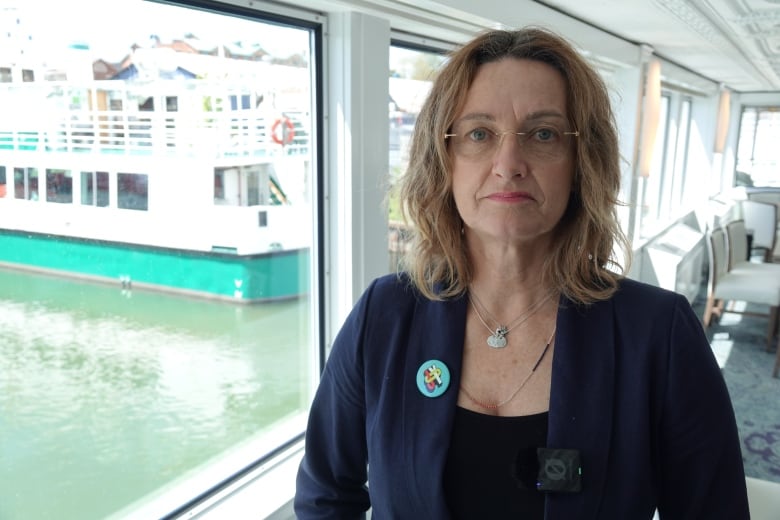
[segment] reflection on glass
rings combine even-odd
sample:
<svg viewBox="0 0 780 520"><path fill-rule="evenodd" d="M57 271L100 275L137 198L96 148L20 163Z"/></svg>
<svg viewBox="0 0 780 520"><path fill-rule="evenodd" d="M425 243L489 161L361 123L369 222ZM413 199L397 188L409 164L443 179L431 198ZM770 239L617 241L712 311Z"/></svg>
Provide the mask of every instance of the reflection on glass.
<svg viewBox="0 0 780 520"><path fill-rule="evenodd" d="M305 29L142 0L114 0L108 10L100 0L7 2L0 25L0 263L15 270L0 271L0 461L0 518L98 519L148 499L225 456L246 449L245 466L266 455L255 440L291 416L304 413L309 400L310 360L316 351L310 308L317 280L312 280L313 178L311 33Z"/></svg>

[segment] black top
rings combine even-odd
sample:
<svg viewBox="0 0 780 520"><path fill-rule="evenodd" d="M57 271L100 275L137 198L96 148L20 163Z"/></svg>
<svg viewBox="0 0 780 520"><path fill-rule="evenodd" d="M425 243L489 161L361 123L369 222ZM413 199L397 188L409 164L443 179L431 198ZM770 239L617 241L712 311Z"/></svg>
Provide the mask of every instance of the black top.
<svg viewBox="0 0 780 520"><path fill-rule="evenodd" d="M535 485L538 466L536 459L536 448L546 446L548 412L525 416L503 417L481 414L457 406L444 477L444 488L445 498L454 519L543 519L545 494L536 490Z"/></svg>

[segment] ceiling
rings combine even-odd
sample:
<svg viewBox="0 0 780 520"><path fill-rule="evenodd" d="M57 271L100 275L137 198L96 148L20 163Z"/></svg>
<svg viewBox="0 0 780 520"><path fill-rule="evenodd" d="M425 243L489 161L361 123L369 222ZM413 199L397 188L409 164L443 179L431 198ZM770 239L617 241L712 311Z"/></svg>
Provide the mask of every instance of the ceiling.
<svg viewBox="0 0 780 520"><path fill-rule="evenodd" d="M633 44L643 44L652 48L655 54L704 78L738 92L780 92L780 0L479 0L304 0L306 4L330 10L335 5L343 5L345 9L376 13L392 20L394 28L444 41L457 42L485 27L517 26L536 22L549 25L599 55L608 56L612 51L625 58L615 46L618 38ZM582 31L583 23L600 30ZM604 38L602 30L612 34L614 38Z"/></svg>
<svg viewBox="0 0 780 520"><path fill-rule="evenodd" d="M780 91L780 0L545 0L538 2L632 42L649 45L657 55L738 92Z"/></svg>

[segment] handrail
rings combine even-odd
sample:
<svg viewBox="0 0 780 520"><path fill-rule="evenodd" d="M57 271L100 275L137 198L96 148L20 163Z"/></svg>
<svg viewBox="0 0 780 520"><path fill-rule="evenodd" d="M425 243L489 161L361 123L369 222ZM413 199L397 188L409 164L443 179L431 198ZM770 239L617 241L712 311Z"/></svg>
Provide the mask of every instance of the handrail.
<svg viewBox="0 0 780 520"><path fill-rule="evenodd" d="M52 82L0 85L0 150L47 152L87 152L91 153L207 156L211 157L304 155L309 153L311 134L311 118L309 113L296 108L291 109L267 107L258 101L249 104L252 108L237 108L238 101L254 99L248 84L220 84L210 80L165 81L152 84L140 84L114 80L67 84ZM291 140L280 145L272 133L273 125L282 118L288 119L292 125ZM158 101L146 109L139 103L141 99Z"/></svg>
<svg viewBox="0 0 780 520"><path fill-rule="evenodd" d="M154 154L222 157L227 156L258 156L303 155L309 153L310 133L300 114L287 116L292 123L295 131L290 143L283 145L274 142L270 133L274 120L253 111L186 113L147 113L129 114L124 111L92 111L49 113L45 124L32 128L28 125L17 126L7 118L0 125L0 150L22 151L77 152L120 154Z"/></svg>

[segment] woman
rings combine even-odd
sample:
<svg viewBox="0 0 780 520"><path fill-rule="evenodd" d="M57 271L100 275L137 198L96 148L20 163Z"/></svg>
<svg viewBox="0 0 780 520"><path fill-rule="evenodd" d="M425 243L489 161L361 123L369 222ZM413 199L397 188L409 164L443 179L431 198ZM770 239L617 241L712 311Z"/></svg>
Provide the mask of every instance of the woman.
<svg viewBox="0 0 780 520"><path fill-rule="evenodd" d="M599 76L567 42L543 29L486 32L453 54L435 81L418 119L411 147L409 169L399 187L405 213L416 234L403 274L376 279L358 302L337 337L311 409L304 457L298 475L295 505L298 518L359 518L371 506L373 518L465 518L630 519L651 518L656 507L663 519L748 518L744 475L734 416L725 385L699 322L684 297L622 278L613 250L626 245L615 214L620 175L617 135L606 89Z"/></svg>

